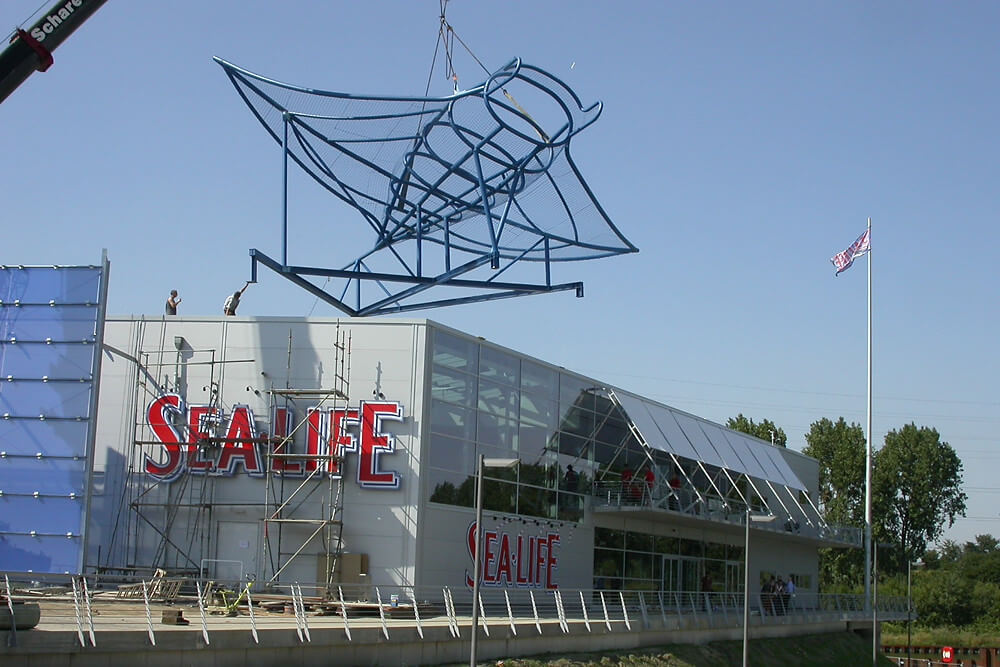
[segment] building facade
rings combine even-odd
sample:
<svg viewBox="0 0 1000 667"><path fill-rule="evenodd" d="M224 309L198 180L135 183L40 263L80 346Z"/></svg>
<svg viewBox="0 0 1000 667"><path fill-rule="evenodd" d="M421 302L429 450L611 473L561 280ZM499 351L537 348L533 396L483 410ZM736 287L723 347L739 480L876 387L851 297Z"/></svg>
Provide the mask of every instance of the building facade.
<svg viewBox="0 0 1000 667"><path fill-rule="evenodd" d="M215 578L411 586L472 586L477 457L518 460L514 467L484 470L482 586L486 587L737 592L742 590L746 516L774 517L769 523L754 524L750 579L794 576L801 592L818 592L818 546L857 546L858 536L825 524L816 509L817 462L604 383L427 320L351 320L292 318L108 317L105 329L89 538L85 558L88 571L132 573L158 568Z"/></svg>

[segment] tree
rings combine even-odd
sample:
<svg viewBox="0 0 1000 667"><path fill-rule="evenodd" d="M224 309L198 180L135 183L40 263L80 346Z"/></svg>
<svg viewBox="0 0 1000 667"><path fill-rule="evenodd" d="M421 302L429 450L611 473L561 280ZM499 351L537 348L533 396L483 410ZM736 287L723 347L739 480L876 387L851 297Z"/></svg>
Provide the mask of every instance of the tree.
<svg viewBox="0 0 1000 667"><path fill-rule="evenodd" d="M933 573L913 572L913 601L917 611L920 625L930 627L966 625L973 620L973 603L972 598L975 588L973 583L951 570L941 570Z"/></svg>
<svg viewBox="0 0 1000 667"><path fill-rule="evenodd" d="M884 446L874 454L873 493L873 529L880 539L897 541L901 547L896 557L885 565L904 570L906 562L922 555L926 550L928 543L933 542L965 512L966 495L962 490L962 463L953 448L941 439L936 429L924 427L918 428L912 423L887 433Z"/></svg>
<svg viewBox="0 0 1000 667"><path fill-rule="evenodd" d="M855 423L847 424L841 416L836 423L826 418L813 423L805 437L807 444L802 453L819 460L819 502L825 518L829 523L846 525L863 526L865 515L865 436L862 427ZM855 586L862 580L863 566L863 552L859 550L821 549L820 554L821 582L827 587Z"/></svg>
<svg viewBox="0 0 1000 667"><path fill-rule="evenodd" d="M827 522L863 526L865 514L865 445L866 441L862 427L855 423L847 424L842 417L835 423L826 418L813 423L805 437L807 444L801 452L819 461L819 502Z"/></svg>
<svg viewBox="0 0 1000 667"><path fill-rule="evenodd" d="M729 418L726 424L728 428L754 436L770 443L773 436L773 444L782 447L786 447L787 439L785 432L771 421L766 419L758 423L740 413L734 418Z"/></svg>

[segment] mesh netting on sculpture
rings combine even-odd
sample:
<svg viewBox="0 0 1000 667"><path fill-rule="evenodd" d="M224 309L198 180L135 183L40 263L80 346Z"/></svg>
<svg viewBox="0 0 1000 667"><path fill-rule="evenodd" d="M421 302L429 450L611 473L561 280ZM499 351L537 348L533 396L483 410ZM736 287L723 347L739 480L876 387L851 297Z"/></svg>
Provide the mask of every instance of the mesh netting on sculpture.
<svg viewBox="0 0 1000 667"><path fill-rule="evenodd" d="M570 139L600 116L600 104L584 108L575 94L561 81L539 69L514 60L478 86L445 98L361 96L307 89L273 81L219 60L242 98L276 141L286 141L288 155L317 182L357 210L375 232L375 244L361 257L371 257L391 247L397 258L401 243L436 243L450 251L496 255L510 260L565 261L589 259L636 251L634 247L614 226L586 184L569 153Z"/></svg>

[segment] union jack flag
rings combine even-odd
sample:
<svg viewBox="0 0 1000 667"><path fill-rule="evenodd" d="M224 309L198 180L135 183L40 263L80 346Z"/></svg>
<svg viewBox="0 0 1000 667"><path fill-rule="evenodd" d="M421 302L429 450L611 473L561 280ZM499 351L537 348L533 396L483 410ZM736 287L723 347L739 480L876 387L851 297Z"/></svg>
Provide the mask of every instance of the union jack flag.
<svg viewBox="0 0 1000 667"><path fill-rule="evenodd" d="M831 261L836 268L836 275L850 267L853 263L854 259L870 251L870 227L853 243L845 250L832 257Z"/></svg>

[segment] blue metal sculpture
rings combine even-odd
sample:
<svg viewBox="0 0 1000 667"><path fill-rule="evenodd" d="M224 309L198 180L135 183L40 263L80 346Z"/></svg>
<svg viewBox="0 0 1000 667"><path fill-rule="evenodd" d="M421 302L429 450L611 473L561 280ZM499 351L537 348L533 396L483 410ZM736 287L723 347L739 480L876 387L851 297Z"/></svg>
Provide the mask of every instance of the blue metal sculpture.
<svg viewBox="0 0 1000 667"><path fill-rule="evenodd" d="M572 289L582 297L582 282L552 284L552 263L597 258L638 251L615 227L593 195L570 156L569 140L600 117L601 103L584 108L571 88L545 71L513 60L476 87L444 98L362 96L307 89L270 80L217 58L245 102L282 149L284 172L284 204L281 262L251 249L253 280L261 263L354 317ZM338 269L297 266L288 263L288 157L325 188L358 211L375 233L375 244ZM418 296L433 287L462 294L423 300ZM500 276L530 275L526 267L535 267L532 282L500 281ZM327 278L322 287L307 279L307 275ZM330 280L339 281L338 290L325 289Z"/></svg>

